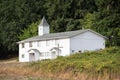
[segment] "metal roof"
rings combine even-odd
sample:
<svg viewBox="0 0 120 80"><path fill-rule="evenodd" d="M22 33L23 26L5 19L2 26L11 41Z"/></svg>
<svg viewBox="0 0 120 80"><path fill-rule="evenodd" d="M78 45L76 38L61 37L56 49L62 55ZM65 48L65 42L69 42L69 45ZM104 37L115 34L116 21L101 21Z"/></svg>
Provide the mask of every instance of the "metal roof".
<svg viewBox="0 0 120 80"><path fill-rule="evenodd" d="M18 42L16 43L21 43L33 41L38 41L49 40L60 39L73 37L79 34L81 34L85 32L89 31L93 33L106 39L107 37L104 36L96 32L89 29L85 29L87 30L81 30L73 31L63 32L57 33L45 34L41 36L37 36L26 39Z"/></svg>

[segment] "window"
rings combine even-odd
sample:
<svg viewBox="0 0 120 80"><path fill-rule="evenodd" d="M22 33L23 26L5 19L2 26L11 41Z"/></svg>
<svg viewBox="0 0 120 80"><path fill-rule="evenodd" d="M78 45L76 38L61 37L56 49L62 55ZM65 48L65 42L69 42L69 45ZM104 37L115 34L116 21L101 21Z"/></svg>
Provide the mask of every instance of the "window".
<svg viewBox="0 0 120 80"><path fill-rule="evenodd" d="M24 48L24 43L22 43L22 48Z"/></svg>
<svg viewBox="0 0 120 80"><path fill-rule="evenodd" d="M40 26L39 28L40 32L42 29Z"/></svg>
<svg viewBox="0 0 120 80"><path fill-rule="evenodd" d="M32 47L32 42L29 42L29 47Z"/></svg>
<svg viewBox="0 0 120 80"><path fill-rule="evenodd" d="M37 47L40 47L41 45L41 41L38 41L37 43Z"/></svg>
<svg viewBox="0 0 120 80"><path fill-rule="evenodd" d="M46 46L49 46L50 45L50 41L46 41Z"/></svg>
<svg viewBox="0 0 120 80"><path fill-rule="evenodd" d="M102 44L105 45L105 43Z"/></svg>
<svg viewBox="0 0 120 80"><path fill-rule="evenodd" d="M25 57L23 53L22 56L23 59Z"/></svg>
<svg viewBox="0 0 120 80"><path fill-rule="evenodd" d="M58 45L58 40L55 40L55 45Z"/></svg>
<svg viewBox="0 0 120 80"><path fill-rule="evenodd" d="M41 46L41 42L39 42L39 46Z"/></svg>
<svg viewBox="0 0 120 80"><path fill-rule="evenodd" d="M49 56L50 55L49 52L46 52L46 56Z"/></svg>
<svg viewBox="0 0 120 80"><path fill-rule="evenodd" d="M39 47L39 40L37 43L37 47Z"/></svg>
<svg viewBox="0 0 120 80"><path fill-rule="evenodd" d="M50 56L49 52L44 52L40 53L40 55L41 57Z"/></svg>
<svg viewBox="0 0 120 80"><path fill-rule="evenodd" d="M72 54L74 51L75 50L72 50Z"/></svg>
<svg viewBox="0 0 120 80"><path fill-rule="evenodd" d="M53 52L51 53L55 55L57 53L55 51L51 51Z"/></svg>

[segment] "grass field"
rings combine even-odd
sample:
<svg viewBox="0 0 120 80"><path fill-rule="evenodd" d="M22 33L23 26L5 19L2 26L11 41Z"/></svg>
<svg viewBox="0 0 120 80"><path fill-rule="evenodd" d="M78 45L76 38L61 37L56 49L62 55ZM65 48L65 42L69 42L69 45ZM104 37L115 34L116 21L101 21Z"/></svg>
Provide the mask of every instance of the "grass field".
<svg viewBox="0 0 120 80"><path fill-rule="evenodd" d="M35 80L35 79L30 78L33 77L39 78L37 80L67 80L65 79L70 80L120 80L120 48L118 47L112 47L110 48L106 48L105 50L95 51L93 52L77 53L67 57L58 57L57 59L51 60L44 60L36 62L26 63L13 62L11 63L0 63L0 75L2 74L7 75L11 74L12 75L25 77L26 78L27 76L27 80Z"/></svg>

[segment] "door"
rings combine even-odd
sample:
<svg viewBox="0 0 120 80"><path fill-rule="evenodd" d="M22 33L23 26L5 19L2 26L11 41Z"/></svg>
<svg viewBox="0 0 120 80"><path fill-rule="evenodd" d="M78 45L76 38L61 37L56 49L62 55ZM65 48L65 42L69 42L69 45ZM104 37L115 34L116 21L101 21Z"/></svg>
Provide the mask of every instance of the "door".
<svg viewBox="0 0 120 80"><path fill-rule="evenodd" d="M57 57L56 53L57 55L56 51L52 51L51 54L52 54L52 58L56 58Z"/></svg>
<svg viewBox="0 0 120 80"><path fill-rule="evenodd" d="M35 61L35 53L30 53L30 54L29 58L30 62Z"/></svg>

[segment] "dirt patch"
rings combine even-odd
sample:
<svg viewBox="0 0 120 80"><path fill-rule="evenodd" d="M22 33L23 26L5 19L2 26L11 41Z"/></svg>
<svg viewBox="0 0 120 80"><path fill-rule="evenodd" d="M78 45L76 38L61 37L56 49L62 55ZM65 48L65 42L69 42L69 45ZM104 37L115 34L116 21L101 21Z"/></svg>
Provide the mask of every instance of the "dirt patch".
<svg viewBox="0 0 120 80"><path fill-rule="evenodd" d="M4 74L0 74L0 80L27 80L29 78L22 76L13 75L9 74L11 75Z"/></svg>
<svg viewBox="0 0 120 80"><path fill-rule="evenodd" d="M0 60L0 63L11 63L18 62L17 58L12 58L10 59L4 60Z"/></svg>

